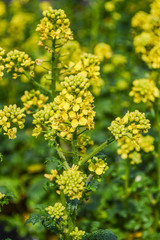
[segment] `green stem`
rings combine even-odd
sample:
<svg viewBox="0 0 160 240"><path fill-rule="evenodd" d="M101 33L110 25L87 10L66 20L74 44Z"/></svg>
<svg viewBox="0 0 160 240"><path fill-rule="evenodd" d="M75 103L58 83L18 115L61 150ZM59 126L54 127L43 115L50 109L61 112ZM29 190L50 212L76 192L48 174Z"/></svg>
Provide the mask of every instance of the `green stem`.
<svg viewBox="0 0 160 240"><path fill-rule="evenodd" d="M79 162L79 164L80 166L85 163L94 156L102 150L108 145L114 141L114 138L112 138L108 140L95 149L94 151L89 154Z"/></svg>
<svg viewBox="0 0 160 240"><path fill-rule="evenodd" d="M54 100L56 88L56 63L55 48L55 40L53 40L52 43L52 52L53 50L52 55L52 60L51 58L52 62L52 97Z"/></svg>
<svg viewBox="0 0 160 240"><path fill-rule="evenodd" d="M76 164L78 164L79 158L78 150L77 143L77 130L76 130L73 136L72 146L73 158L73 162Z"/></svg>
<svg viewBox="0 0 160 240"><path fill-rule="evenodd" d="M44 91L50 95L51 95L51 91L48 89L44 87L39 83L32 78L31 78L29 74L25 71L24 73L25 75L33 84L34 85L43 91Z"/></svg>
<svg viewBox="0 0 160 240"><path fill-rule="evenodd" d="M62 151L61 150L60 146L58 145L60 144L56 144L56 149L59 156L63 163L63 165L65 169L69 169L70 168L66 159Z"/></svg>

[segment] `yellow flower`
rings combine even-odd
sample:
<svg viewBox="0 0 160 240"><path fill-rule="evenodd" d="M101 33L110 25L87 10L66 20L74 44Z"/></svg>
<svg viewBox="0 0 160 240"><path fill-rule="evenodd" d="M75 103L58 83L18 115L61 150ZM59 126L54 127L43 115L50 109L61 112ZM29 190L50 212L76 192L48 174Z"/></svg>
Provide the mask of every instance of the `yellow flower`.
<svg viewBox="0 0 160 240"><path fill-rule="evenodd" d="M71 237L72 235L73 240L81 240L85 233L85 231L79 230L78 227L75 227L74 232L73 230L70 234Z"/></svg>
<svg viewBox="0 0 160 240"><path fill-rule="evenodd" d="M65 213L65 207L61 204L63 203L57 202L54 206L50 206L46 208L45 209L51 217L55 220L59 220L61 217L64 221L67 217Z"/></svg>
<svg viewBox="0 0 160 240"><path fill-rule="evenodd" d="M108 167L107 163L103 162L105 161L101 159L98 159L98 157L93 157L93 161L91 160L87 161L89 162L89 166L88 167L89 171L94 172L98 175L101 175L107 171L109 167Z"/></svg>

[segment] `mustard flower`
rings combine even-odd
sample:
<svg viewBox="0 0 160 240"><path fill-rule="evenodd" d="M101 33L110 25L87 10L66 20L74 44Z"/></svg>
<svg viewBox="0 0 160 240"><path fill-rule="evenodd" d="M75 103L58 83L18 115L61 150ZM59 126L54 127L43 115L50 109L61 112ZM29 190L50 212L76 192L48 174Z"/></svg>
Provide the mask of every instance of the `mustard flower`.
<svg viewBox="0 0 160 240"><path fill-rule="evenodd" d="M85 233L85 231L79 230L78 227L75 227L74 232L73 230L70 234L71 237L72 235L73 240L81 240Z"/></svg>
<svg viewBox="0 0 160 240"><path fill-rule="evenodd" d="M19 108L15 103L14 105L4 106L4 109L2 110L0 110L0 125L5 132L4 135L9 135L7 136L11 139L17 138L16 137L17 128L23 129L24 128L25 118L24 109Z"/></svg>
<svg viewBox="0 0 160 240"><path fill-rule="evenodd" d="M94 172L95 172L96 175L101 175L105 173L108 169L109 168L107 164L104 160L100 159L97 157L93 157L92 161L91 159L88 161L89 165L88 167L89 171Z"/></svg>
<svg viewBox="0 0 160 240"><path fill-rule="evenodd" d="M128 136L130 138L134 141L137 141L139 137L139 135L143 133L147 133L149 128L150 128L150 122L147 118L146 120L145 114L140 112L137 110L133 111L135 112L127 112L123 118L118 117L113 121L112 121L111 125L108 129L111 131L114 136L116 140L120 139L124 136Z"/></svg>
<svg viewBox="0 0 160 240"><path fill-rule="evenodd" d="M75 165L73 165L72 168L69 169L64 171L63 172L62 174L57 176L57 178L56 182L59 186L59 189L63 191L65 195L67 195L71 200L76 199L80 200L82 197L83 191L84 191L86 175L78 169L79 167Z"/></svg>
<svg viewBox="0 0 160 240"><path fill-rule="evenodd" d="M54 206L50 206L44 209L48 212L48 213L54 220L58 220L62 218L64 221L67 217L65 213L65 207L61 204L63 203L57 202Z"/></svg>
<svg viewBox="0 0 160 240"><path fill-rule="evenodd" d="M5 197L5 194L2 194L0 191L0 200Z"/></svg>
<svg viewBox="0 0 160 240"><path fill-rule="evenodd" d="M39 90L37 90L37 91L33 89L29 91L25 90L27 91L25 91L23 96L21 97L22 103L23 101L24 109L28 112L26 113L30 113L29 109L32 107L36 107L40 109L41 108L45 105L44 104L48 99L49 98L42 94L41 94Z"/></svg>
<svg viewBox="0 0 160 240"><path fill-rule="evenodd" d="M154 81L149 79L138 79L133 81L133 86L131 92L130 91L129 95L132 96L135 103L140 103L141 101L145 103L150 103L155 101L155 98L159 97L159 91Z"/></svg>
<svg viewBox="0 0 160 240"><path fill-rule="evenodd" d="M51 7L48 8L50 9L43 11L43 17L39 25L38 23L37 27L36 32L37 30L40 34L40 40L39 45L44 46L48 46L48 40L55 40L57 45L64 45L68 40L72 40L73 39L73 35L70 28L69 29L70 23L70 22L63 10L59 9L59 10L54 9ZM50 50L51 50L50 46L52 45L49 45Z"/></svg>
<svg viewBox="0 0 160 240"><path fill-rule="evenodd" d="M16 79L19 75L24 74L25 71L28 71L30 76L33 77L34 75L34 71L33 73L34 67L34 61L32 61L30 57L24 52L16 50L15 50L7 53L7 55L5 59L5 67L7 70L7 72L12 72L13 79Z"/></svg>
<svg viewBox="0 0 160 240"><path fill-rule="evenodd" d="M102 42L103 43L99 43L95 46L94 51L95 55L99 58L100 61L103 61L105 59L110 59L112 56L112 51L110 45L107 44Z"/></svg>

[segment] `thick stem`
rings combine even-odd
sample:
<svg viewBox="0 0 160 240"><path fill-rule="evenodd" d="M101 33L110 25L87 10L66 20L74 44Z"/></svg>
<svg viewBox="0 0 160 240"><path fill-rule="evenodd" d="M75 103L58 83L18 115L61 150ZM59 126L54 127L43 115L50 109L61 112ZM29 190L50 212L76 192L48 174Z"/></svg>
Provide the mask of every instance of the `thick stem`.
<svg viewBox="0 0 160 240"><path fill-rule="evenodd" d="M89 154L79 162L79 164L80 166L85 163L90 159L93 157L102 150L108 145L114 141L114 138L112 138L108 140L95 149L94 151Z"/></svg>
<svg viewBox="0 0 160 240"><path fill-rule="evenodd" d="M55 47L55 40L53 40L52 43L52 60L51 58L52 62L52 97L54 100L56 89L56 62Z"/></svg>
<svg viewBox="0 0 160 240"><path fill-rule="evenodd" d="M72 146L73 158L73 162L76 164L78 164L79 158L78 150L77 143L77 130L76 130L73 136Z"/></svg>

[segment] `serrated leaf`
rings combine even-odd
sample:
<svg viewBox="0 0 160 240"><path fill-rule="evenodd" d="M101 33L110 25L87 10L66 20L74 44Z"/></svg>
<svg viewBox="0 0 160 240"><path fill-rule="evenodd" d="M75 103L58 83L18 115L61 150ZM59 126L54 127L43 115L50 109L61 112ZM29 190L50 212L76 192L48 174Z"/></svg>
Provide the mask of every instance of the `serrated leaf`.
<svg viewBox="0 0 160 240"><path fill-rule="evenodd" d="M92 233L88 234L86 234L83 238L83 240L118 240L118 238L109 230L98 230Z"/></svg>
<svg viewBox="0 0 160 240"><path fill-rule="evenodd" d="M37 223L38 222L42 222L43 218L42 220L42 215L38 213L32 213L25 223L26 224L32 223L33 225Z"/></svg>

